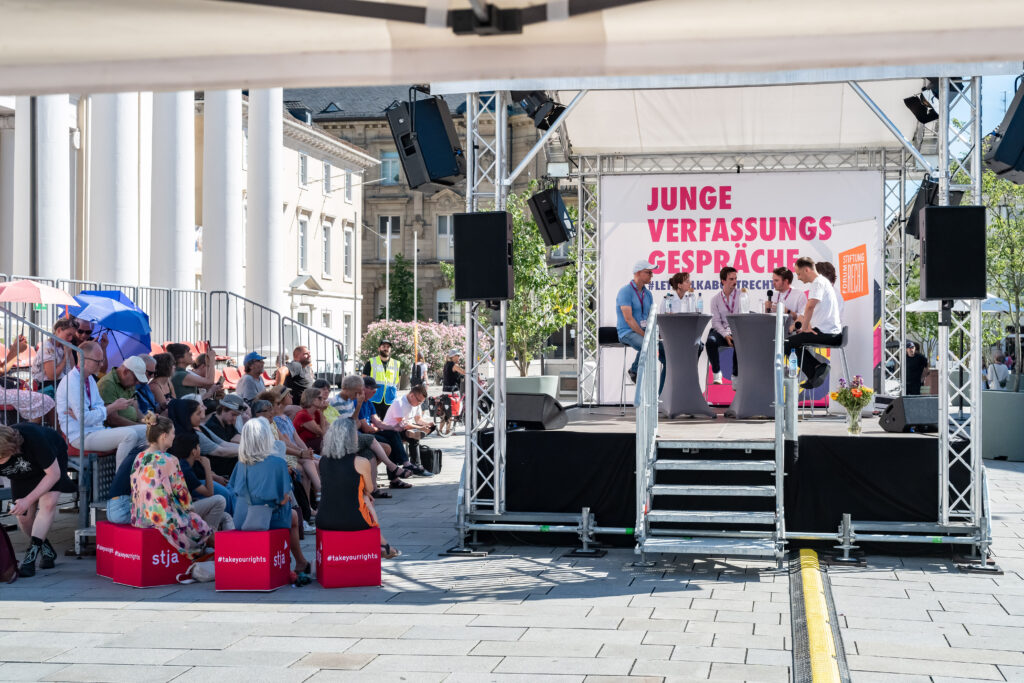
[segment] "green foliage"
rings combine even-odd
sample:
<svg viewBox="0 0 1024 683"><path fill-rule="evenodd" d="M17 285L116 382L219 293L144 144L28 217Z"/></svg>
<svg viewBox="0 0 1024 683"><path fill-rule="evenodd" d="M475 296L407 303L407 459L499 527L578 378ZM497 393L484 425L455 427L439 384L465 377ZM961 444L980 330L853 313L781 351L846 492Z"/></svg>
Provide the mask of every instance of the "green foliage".
<svg viewBox="0 0 1024 683"><path fill-rule="evenodd" d="M413 318L413 294L414 276L412 268L412 262L400 253L394 255L390 276L390 316L391 320L412 322ZM423 298L421 290L417 290L417 316L418 320L424 320L422 309ZM384 319L385 311L380 311L377 319ZM386 275L382 275L382 283L386 282Z"/></svg>
<svg viewBox="0 0 1024 683"><path fill-rule="evenodd" d="M414 355L415 336L418 332L418 348L428 366L429 371L436 375L440 373L447 358L447 353L453 349L464 349L466 345L466 327L440 323L424 323L400 322L393 320L375 322L370 324L362 340L359 356L360 366L378 354L378 347L382 339L388 339L392 344L392 356L400 360L403 373L411 371ZM481 335L478 339L478 345L488 349L486 338Z"/></svg>

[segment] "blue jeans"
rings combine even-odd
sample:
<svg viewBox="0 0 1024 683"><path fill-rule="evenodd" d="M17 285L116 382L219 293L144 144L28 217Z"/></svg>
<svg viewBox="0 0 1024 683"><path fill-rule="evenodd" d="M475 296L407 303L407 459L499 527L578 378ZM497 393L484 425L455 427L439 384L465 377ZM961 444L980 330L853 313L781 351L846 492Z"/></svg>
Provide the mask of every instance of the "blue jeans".
<svg viewBox="0 0 1024 683"><path fill-rule="evenodd" d="M225 510L227 514L232 515L235 509L236 495L233 490L216 482L213 481L214 495L220 495L224 497L226 503ZM203 497L197 497L197 499L201 499Z"/></svg>
<svg viewBox="0 0 1024 683"><path fill-rule="evenodd" d="M131 524L131 511L132 499L131 495L123 495L107 500L106 517L107 521L116 524Z"/></svg>
<svg viewBox="0 0 1024 683"><path fill-rule="evenodd" d="M632 331L619 335L619 341L638 351L630 369L631 374L636 374L638 369L639 357L643 342L644 337ZM664 361L664 352L663 345L659 340L658 345L658 358L661 363L661 367L659 389L659 395L663 388L665 380L666 372Z"/></svg>

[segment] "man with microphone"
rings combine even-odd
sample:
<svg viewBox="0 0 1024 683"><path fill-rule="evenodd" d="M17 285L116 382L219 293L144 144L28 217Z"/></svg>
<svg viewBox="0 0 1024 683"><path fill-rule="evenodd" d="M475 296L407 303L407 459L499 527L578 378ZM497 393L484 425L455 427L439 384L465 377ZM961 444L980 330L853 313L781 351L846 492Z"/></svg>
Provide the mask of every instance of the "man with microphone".
<svg viewBox="0 0 1024 683"><path fill-rule="evenodd" d="M779 303L783 304L790 319L787 329L792 334L795 322L804 312L806 305L806 298L803 293L794 289L792 283L794 275L792 271L783 266L776 268L772 271L773 290L768 290L768 300L765 305L765 312L770 313L775 313ZM777 293L773 300L773 293Z"/></svg>

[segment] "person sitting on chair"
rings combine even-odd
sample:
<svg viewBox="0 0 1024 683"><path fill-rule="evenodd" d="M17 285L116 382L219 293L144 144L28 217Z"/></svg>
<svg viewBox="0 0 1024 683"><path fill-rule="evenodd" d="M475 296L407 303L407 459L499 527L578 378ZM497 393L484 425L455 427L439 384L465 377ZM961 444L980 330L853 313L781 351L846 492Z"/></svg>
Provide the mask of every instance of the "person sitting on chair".
<svg viewBox="0 0 1024 683"><path fill-rule="evenodd" d="M710 308L712 317L711 328L706 341L706 351L713 374L713 384L722 384L723 380L721 371L719 349L725 347L732 347L734 351L733 356L732 380L733 388L737 389L738 362L731 329L727 316L740 312L739 295L737 288L737 269L727 266L722 268L719 274L722 289L711 299Z"/></svg>
<svg viewBox="0 0 1024 683"><path fill-rule="evenodd" d="M54 390L64 377L71 372L75 365L75 360L69 348L54 339L48 339L42 343L38 352L33 356L30 370L32 379L36 385L37 390L50 396L54 396ZM70 344L75 344L75 329L71 321L66 318L59 318L52 327L54 337Z"/></svg>
<svg viewBox="0 0 1024 683"><path fill-rule="evenodd" d="M842 329L839 314L839 309L834 290L830 282L816 271L813 259L805 256L796 260L795 269L798 278L810 286L804 312L796 321L797 332L785 340L785 355L788 356L791 350L822 345L838 345L842 338ZM829 362L818 357L813 351L808 350L803 355L802 370L806 378L801 386L806 389L812 389L822 385L829 370Z"/></svg>
<svg viewBox="0 0 1024 683"><path fill-rule="evenodd" d="M669 290L665 295L659 309L659 314L690 312L686 310L689 299L685 296L693 290L690 280L690 274L687 272L678 272L671 276L668 282Z"/></svg>
<svg viewBox="0 0 1024 683"><path fill-rule="evenodd" d="M765 303L765 313L775 313L779 303L783 304L789 318L789 322L787 326L788 331L792 333L794 323L803 312L806 304L806 297L800 292L791 287L794 276L793 272L784 266L779 266L772 271L772 279L775 296Z"/></svg>
<svg viewBox="0 0 1024 683"><path fill-rule="evenodd" d="M642 259L633 265L633 279L620 289L616 297L616 312L618 341L638 351L628 372L630 379L636 383L640 355L647 325L647 321L654 304L653 296L646 286L652 281L654 265ZM658 357L662 361L659 390L663 387L665 379L664 352L662 342L658 341Z"/></svg>
<svg viewBox="0 0 1024 683"><path fill-rule="evenodd" d="M428 398L428 393L424 384L411 389L407 395L396 400L389 409L384 419L385 424L399 430L407 440L416 441L433 432L436 426L432 421L426 419L423 414L422 405Z"/></svg>

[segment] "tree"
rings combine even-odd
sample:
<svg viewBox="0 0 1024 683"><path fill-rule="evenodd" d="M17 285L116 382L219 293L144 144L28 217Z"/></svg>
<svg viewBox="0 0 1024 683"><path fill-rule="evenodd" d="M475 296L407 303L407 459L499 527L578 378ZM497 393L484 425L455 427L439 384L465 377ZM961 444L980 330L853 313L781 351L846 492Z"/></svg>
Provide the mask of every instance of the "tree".
<svg viewBox="0 0 1024 683"><path fill-rule="evenodd" d="M577 274L573 264L559 272L549 266L547 249L527 204L529 197L537 191L538 182L533 180L523 193L512 193L508 196L506 208L513 218L513 256L514 298L507 304L506 337L508 357L514 361L522 377L527 375L530 362L545 351L548 337L576 320L576 298ZM441 263L441 269L447 281L454 287L454 268L449 264ZM576 211L569 209L575 220Z"/></svg>
<svg viewBox="0 0 1024 683"><path fill-rule="evenodd" d="M414 276L411 266L411 261L400 253L394 255L394 260L391 266L390 283L390 318L394 320L411 322L413 318L413 292ZM421 290L417 290L417 318L423 321L422 305L423 299ZM380 311L377 319L384 319L384 312ZM386 274L382 278L382 282L386 281Z"/></svg>
<svg viewBox="0 0 1024 683"><path fill-rule="evenodd" d="M983 203L989 208L986 246L988 281L991 290L1010 304L1009 320L1016 333L1013 338L1016 342L1014 372L1020 375L1021 347L1020 339L1021 323L1021 305L1024 298L1024 187L1000 178L991 171L985 170L982 180Z"/></svg>

